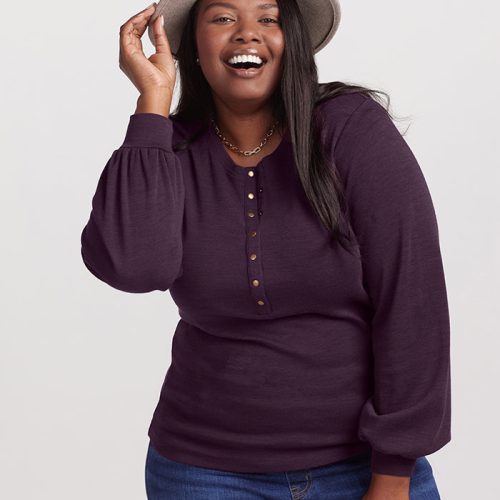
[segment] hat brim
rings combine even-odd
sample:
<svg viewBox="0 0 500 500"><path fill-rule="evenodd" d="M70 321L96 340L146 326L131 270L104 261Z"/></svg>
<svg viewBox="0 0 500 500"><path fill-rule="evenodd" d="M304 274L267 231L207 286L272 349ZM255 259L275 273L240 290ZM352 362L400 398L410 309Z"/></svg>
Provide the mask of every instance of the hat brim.
<svg viewBox="0 0 500 500"><path fill-rule="evenodd" d="M341 14L339 0L301 0L298 4L311 38L314 53L318 52L327 45L337 31L340 22ZM160 0L155 10L148 23L148 35L153 46L155 45L152 24L158 16L163 14L164 18L164 28L167 35L172 54L176 57L180 44L182 33L185 25L188 19L189 12L196 0Z"/></svg>

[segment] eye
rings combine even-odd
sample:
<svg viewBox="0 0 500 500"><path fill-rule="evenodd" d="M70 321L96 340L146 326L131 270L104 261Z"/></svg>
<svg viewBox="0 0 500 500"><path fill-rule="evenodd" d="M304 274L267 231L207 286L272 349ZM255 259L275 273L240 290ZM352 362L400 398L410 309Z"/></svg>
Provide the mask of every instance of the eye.
<svg viewBox="0 0 500 500"><path fill-rule="evenodd" d="M223 17L220 17L214 20L214 22L216 22L220 20L221 19L227 19L231 20L230 18L226 16L221 16Z"/></svg>
<svg viewBox="0 0 500 500"><path fill-rule="evenodd" d="M274 23L279 24L279 21L276 20L272 18L263 18L262 21ZM220 17L215 19L214 22L216 22L216 23L221 20L227 19L227 20L231 21L232 19L226 16L222 16ZM223 24L225 24L225 22L220 23Z"/></svg>

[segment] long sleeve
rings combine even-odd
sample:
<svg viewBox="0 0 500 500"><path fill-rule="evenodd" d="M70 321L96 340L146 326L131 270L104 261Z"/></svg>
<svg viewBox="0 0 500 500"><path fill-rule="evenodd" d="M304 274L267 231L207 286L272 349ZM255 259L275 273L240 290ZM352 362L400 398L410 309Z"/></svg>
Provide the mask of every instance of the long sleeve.
<svg viewBox="0 0 500 500"><path fill-rule="evenodd" d="M119 290L134 293L143 293L155 290L166 291L182 272L182 225L185 192L181 164L172 149L173 123L171 119L155 113L131 114L123 145L113 152L100 176L92 203L90 217L81 234L81 255L85 265L94 276Z"/></svg>
<svg viewBox="0 0 500 500"><path fill-rule="evenodd" d="M371 397L364 403L359 420L359 438L370 443L372 450L372 472L410 477L417 458L435 452L451 440L450 333L448 303L436 216L426 181L414 155L383 107L371 98L365 100L350 116L337 142L335 156L337 167L343 174L352 227L359 245L363 275L363 284L373 306L371 321L371 341L373 357L373 389Z"/></svg>

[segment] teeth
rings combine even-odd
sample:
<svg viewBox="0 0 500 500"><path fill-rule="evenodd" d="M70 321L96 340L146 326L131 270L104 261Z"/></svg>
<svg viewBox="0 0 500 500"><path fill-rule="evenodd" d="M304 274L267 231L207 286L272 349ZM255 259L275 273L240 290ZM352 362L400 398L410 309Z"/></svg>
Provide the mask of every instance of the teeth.
<svg viewBox="0 0 500 500"><path fill-rule="evenodd" d="M230 64L233 64L247 62L253 62L257 64L261 64L264 62L259 56L251 55L241 55L243 56L238 55L238 56L231 57L227 62Z"/></svg>

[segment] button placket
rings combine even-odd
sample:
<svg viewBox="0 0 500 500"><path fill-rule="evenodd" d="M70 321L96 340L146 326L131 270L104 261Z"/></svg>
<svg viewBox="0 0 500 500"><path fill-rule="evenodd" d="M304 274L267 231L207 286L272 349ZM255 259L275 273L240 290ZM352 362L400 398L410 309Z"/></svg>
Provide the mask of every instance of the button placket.
<svg viewBox="0 0 500 500"><path fill-rule="evenodd" d="M271 312L271 307L268 299L265 293L264 284L260 240L261 230L260 232L261 217L263 216L262 201L262 195L263 189L261 185L262 180L261 178L262 174L255 169L247 167L248 171L244 181L245 199L244 207L245 219L247 260L248 280L248 284L251 297L255 305L256 312L261 314Z"/></svg>

